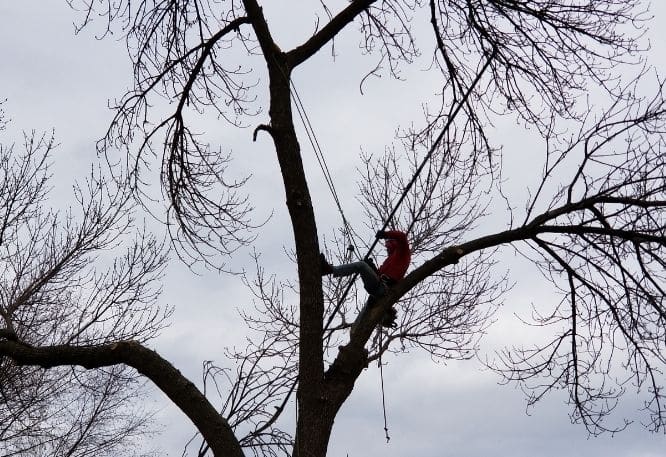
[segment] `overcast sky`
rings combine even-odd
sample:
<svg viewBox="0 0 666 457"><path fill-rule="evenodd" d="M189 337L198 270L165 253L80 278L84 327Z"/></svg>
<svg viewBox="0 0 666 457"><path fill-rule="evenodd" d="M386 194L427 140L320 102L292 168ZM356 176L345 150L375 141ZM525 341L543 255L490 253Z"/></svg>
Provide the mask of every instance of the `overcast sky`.
<svg viewBox="0 0 666 457"><path fill-rule="evenodd" d="M374 365L364 373L336 422L330 446L330 457L380 455L387 457L580 456L643 457L666 455L666 438L649 433L637 423L621 434L589 438L584 427L570 424L566 396L553 394L527 412L525 397L514 385L497 386L498 378L475 360L436 365L427 356L416 351L396 358L389 356L384 370L390 443L384 439L378 369ZM98 41L87 32L74 36L74 15L63 0L33 1L0 0L0 99L7 98L4 108L12 123L9 129L19 143L21 130L55 130L60 146L54 156L55 202L66 205L70 198L72 179L85 175L88 165L95 160L94 141L103 135L112 114L106 109L108 99L120 96L130 83L130 68L123 43L114 38ZM437 89L426 84L407 85L386 79L372 81L361 96L357 83L372 64L355 53L344 54L341 48L334 62L327 50L295 73L296 81L345 203L349 205L351 222L362 226L354 200L356 157L360 149L380 150L391 141L396 127L419 115L421 96ZM164 301L176 307L172 325L152 345L193 381L200 385L202 361L212 359L224 364L221 348L241 341L244 330L235 311L251 302L237 278L203 272L196 277L178 262L173 262L165 281ZM252 129L233 130L221 124L219 132L209 131L211 138L242 156L241 163L266 164L254 170L255 199L267 204L258 204L259 215L276 211L257 241L266 254L266 267L277 270L292 267L282 254L282 246L289 246L290 233L268 138L251 143ZM491 354L495 347L529 337L529 331L520 327L512 313L526 312L533 300L558 300L546 294L530 268L516 261L505 266L520 277L483 344L483 354ZM165 455L179 456L193 428L158 392L150 397L150 407L158 408L157 418L163 423L164 433L150 444L158 443ZM310 156L305 158L317 208L318 225L323 232L338 223L334 205ZM651 61L666 76L666 5L660 0L652 8L655 17L649 36L652 44ZM299 41L314 25L312 21L281 28L278 37L285 49ZM509 137L530 138L523 131L497 131L523 162L525 152L538 149L538 144L510 141ZM270 0L266 6L268 17L277 22L286 19L280 15L292 2ZM427 81L420 68L412 68L405 75ZM630 418L639 402L629 399L624 407Z"/></svg>

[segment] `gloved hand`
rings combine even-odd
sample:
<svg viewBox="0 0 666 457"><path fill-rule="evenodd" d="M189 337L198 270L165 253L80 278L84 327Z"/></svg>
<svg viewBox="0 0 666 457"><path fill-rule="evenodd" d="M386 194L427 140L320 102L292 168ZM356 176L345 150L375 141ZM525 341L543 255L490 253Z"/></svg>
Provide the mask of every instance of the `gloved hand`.
<svg viewBox="0 0 666 457"><path fill-rule="evenodd" d="M377 239L383 239L387 238L386 233L384 230L380 230L378 231L377 231L376 235L375 235Z"/></svg>
<svg viewBox="0 0 666 457"><path fill-rule="evenodd" d="M378 270L374 261L373 258L368 258L363 260L373 269L373 270L376 274L378 271Z"/></svg>

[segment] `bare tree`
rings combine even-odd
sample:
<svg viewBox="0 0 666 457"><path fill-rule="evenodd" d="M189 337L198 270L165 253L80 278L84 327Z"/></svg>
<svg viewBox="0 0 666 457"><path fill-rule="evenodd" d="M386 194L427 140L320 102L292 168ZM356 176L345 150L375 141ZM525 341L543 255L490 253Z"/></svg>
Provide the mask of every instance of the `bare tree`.
<svg viewBox="0 0 666 457"><path fill-rule="evenodd" d="M325 456L334 420L369 362L387 351L419 347L443 359L471 357L502 295L503 277L496 272L498 250L515 249L532 259L562 294L562 303L537 322L556 325L553 342L535 349L510 349L496 365L509 381L519 381L537 400L554 388L569 389L574 415L593 433L615 428L604 420L630 382L652 394L647 406L653 430L665 429L661 375L666 359L664 340L664 133L666 114L661 85L653 98L641 98L634 82L621 81L613 70L620 65L641 62L638 43L647 15L639 0L561 1L381 1L321 2L315 32L289 51L281 49L257 0L206 1L71 2L85 13L81 28L97 15L107 17L107 32L120 23L134 66L134 87L118 103L114 120L99 146L122 178L128 172L136 197L144 197L152 163L158 157L168 227L181 258L226 269L230 253L252 240L251 201L242 192L247 180L229 178L230 155L216 150L192 127L199 114L209 111L232 126L247 125L260 115L259 100L268 99L268 121L255 127L273 140L293 232L297 281L284 282L265 272L257 255L257 275L243 277L255 294L259 313L246 313L250 342L246 351L232 352L237 370L205 366L206 391L201 392L139 338L115 343L108 338L83 347L74 338L61 345L31 341L28 333L0 343L0 353L21 366L101 368L119 364L133 367L157 385L191 419L204 439L198 454L241 456L246 448L259 455ZM422 128L405 130L383 155L363 157L360 195L372 228L387 222L409 229L416 265L348 334L357 296L355 288L341 303L341 284L321 279L319 252L327 250L343 258L347 235L335 234L332 245L322 250L293 118L291 72L333 42L341 31L355 26L363 49L376 60L371 74L387 73L396 77L423 52L432 52L432 70L441 76L440 104L428 107ZM503 201L501 152L486 127L496 115L515 115L543 135L545 155L540 182L525 202ZM396 303L401 309L401 325L370 340L385 311ZM277 426L292 393L297 397L297 429L289 435ZM587 88L600 89L611 106L604 112L576 101ZM431 157L392 221L385 219L424 157ZM505 206L510 226L497 232L480 233L482 221L501 212ZM125 147L127 160L117 164L113 147ZM489 61L489 71L472 87L484 61ZM154 107L159 96L173 103L164 110ZM630 373L625 379L617 377L616 364ZM216 385L221 402L208 393ZM453 120L454 107L461 105L461 114ZM420 30L430 30L424 42Z"/></svg>
<svg viewBox="0 0 666 457"><path fill-rule="evenodd" d="M53 136L32 133L25 136L23 151L13 145L0 144L0 180L1 198L0 233L0 262L2 273L0 292L1 344L17 345L30 351L40 347L92 346L127 339L147 341L162 328L166 314L154 302L159 290L158 279L165 260L161 244L145 233L132 240L133 222L126 192L107 184L95 170L84 186L74 188L81 215L73 208L63 213L46 207L49 188L49 155L55 146ZM150 431L148 424L149 415L137 404L143 383L127 366L118 365L95 371L88 371L75 366L62 366L47 370L30 365L26 366L7 356L4 345L0 362L0 440L4 455L54 455L69 456L137 454L131 447L132 441ZM125 253L114 257L105 254L110 250Z"/></svg>

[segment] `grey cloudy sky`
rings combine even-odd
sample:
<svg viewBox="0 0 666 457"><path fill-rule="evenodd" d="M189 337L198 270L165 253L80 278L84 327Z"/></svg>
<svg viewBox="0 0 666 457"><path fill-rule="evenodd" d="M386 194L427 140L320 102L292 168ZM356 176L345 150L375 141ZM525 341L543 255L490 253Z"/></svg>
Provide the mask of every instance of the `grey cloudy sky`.
<svg viewBox="0 0 666 457"><path fill-rule="evenodd" d="M551 395L526 413L524 395L513 386L497 386L498 378L475 360L436 365L425 355L415 351L408 355L387 358L384 372L391 443L384 440L378 369L373 364L361 378L335 424L329 455L357 457L370 455L435 457L534 456L569 456L654 457L666 455L666 437L649 433L637 423L621 434L589 438L583 427L570 424L565 395ZM62 0L30 1L0 0L0 99L7 98L4 108L12 122L9 129L19 143L20 130L54 130L61 145L54 156L55 202L66 205L74 176L83 176L95 158L94 141L102 136L112 114L106 109L107 100L121 95L130 83L130 69L123 43L114 37L98 41L88 31L74 37L74 14ZM356 158L360 149L379 150L392 139L396 126L420 115L420 99L433 91L420 68L410 68L406 77L423 81L411 86L385 78L371 81L360 96L358 82L371 65L356 52L345 53L340 45L335 60L325 51L296 72L295 79L316 130L353 223L363 225L354 199ZM165 280L163 300L175 306L172 326L152 345L195 383L201 384L201 361L213 359L223 364L221 347L239 343L244 331L235 309L247 306L250 300L237 278L203 272L196 276L174 261ZM241 164L265 163L267 167L254 170L255 196L260 214L275 213L257 240L269 269L291 268L281 252L290 235L268 139L251 142L251 129L233 130L225 126L219 131L208 131L212 141L227 145L241 156ZM526 311L533 300L544 299L543 288L530 268L516 260L505 267L520 273L521 280L511 292L482 345L485 355L504 344L529 338L529 331L519 326L512 313ZM164 433L154 440L166 455L179 456L193 429L184 416L172 408L159 393L152 393L148 405L158 409L157 418L164 424ZM652 42L651 61L666 76L666 4L656 0L651 8L655 18L648 36ZM321 230L338 224L337 213L311 157L306 157ZM539 145L515 140L515 124L507 123L498 135L507 142L506 154L510 164L512 150L523 154ZM284 24L278 36L288 48L314 28L314 22ZM267 16L279 25L291 1L266 1ZM622 407L630 418L639 402L629 399Z"/></svg>

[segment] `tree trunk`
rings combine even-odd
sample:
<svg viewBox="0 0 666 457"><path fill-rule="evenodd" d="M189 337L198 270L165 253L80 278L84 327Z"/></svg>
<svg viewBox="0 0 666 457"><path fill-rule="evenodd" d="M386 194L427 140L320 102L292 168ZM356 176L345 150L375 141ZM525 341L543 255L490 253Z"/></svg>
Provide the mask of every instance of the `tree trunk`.
<svg viewBox="0 0 666 457"><path fill-rule="evenodd" d="M323 397L323 351L322 347L324 306L319 261L319 247L314 213L300 153L300 148L294 127L291 108L290 71L284 60L284 53L267 58L269 71L271 104L270 108L271 130L284 184L287 205L292 223L298 266L300 301L299 369L297 443L295 454L316 457L325 457L333 421L324 416L325 401Z"/></svg>

